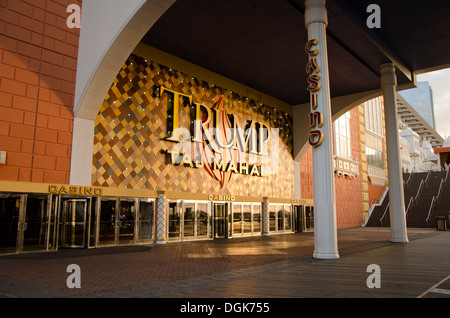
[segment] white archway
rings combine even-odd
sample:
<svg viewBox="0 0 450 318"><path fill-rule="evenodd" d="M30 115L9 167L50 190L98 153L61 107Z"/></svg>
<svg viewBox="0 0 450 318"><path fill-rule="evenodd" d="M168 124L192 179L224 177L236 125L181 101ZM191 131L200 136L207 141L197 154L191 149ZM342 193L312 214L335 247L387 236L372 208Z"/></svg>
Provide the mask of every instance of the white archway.
<svg viewBox="0 0 450 318"><path fill-rule="evenodd" d="M154 24L168 9L177 0L85 0L83 2L75 94L70 183L76 185L91 185L91 175L93 150L92 145L94 133L94 123L103 101L115 77L125 61L143 37Z"/></svg>

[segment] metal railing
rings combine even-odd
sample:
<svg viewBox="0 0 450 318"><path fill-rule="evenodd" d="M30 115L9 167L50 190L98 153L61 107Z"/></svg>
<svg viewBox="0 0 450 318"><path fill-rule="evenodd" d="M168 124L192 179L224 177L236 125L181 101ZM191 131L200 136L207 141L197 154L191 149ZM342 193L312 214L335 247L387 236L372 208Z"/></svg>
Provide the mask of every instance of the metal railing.
<svg viewBox="0 0 450 318"><path fill-rule="evenodd" d="M415 201L414 197L410 197L410 199L405 213L406 219L408 216L408 212L409 212L413 202Z"/></svg>
<svg viewBox="0 0 450 318"><path fill-rule="evenodd" d="M433 197L431 201L428 213L426 220L427 227L429 226L429 222L430 220L431 214L434 208L438 203L441 195L443 186L446 184L447 184L450 170L450 168L447 168L446 173L444 178L442 178L440 184L438 192L436 196L433 196Z"/></svg>
<svg viewBox="0 0 450 318"><path fill-rule="evenodd" d="M429 174L427 174L427 178L425 180L421 180L420 184L415 196L410 198L408 206L405 213L407 218L409 212L412 207L413 203L416 205L417 205L420 197L420 195L423 189L424 183L425 185L428 181L428 178Z"/></svg>
<svg viewBox="0 0 450 318"><path fill-rule="evenodd" d="M383 226L384 219L390 206L390 202L389 202L386 207L382 216L380 219L380 222L382 228Z"/></svg>
<svg viewBox="0 0 450 318"><path fill-rule="evenodd" d="M448 176L448 170L446 176L446 177L441 179L441 180L438 192L436 196L433 196L431 202L426 220L427 227L429 226L429 222L431 215L431 213L434 208L438 202L440 198L442 188Z"/></svg>
<svg viewBox="0 0 450 318"><path fill-rule="evenodd" d="M427 176L426 176L425 180L425 184L428 184L429 178L431 174L431 170L428 170Z"/></svg>
<svg viewBox="0 0 450 318"><path fill-rule="evenodd" d="M428 213L426 220L427 227L429 227L429 221L431 214L432 211L436 204L436 200L435 196L433 196L431 202Z"/></svg>
<svg viewBox="0 0 450 318"><path fill-rule="evenodd" d="M431 169L427 173L426 178L421 180L420 184L415 196L411 197L408 204L407 208L405 212L405 217L407 218L410 211L413 205L417 205L424 186L428 184L431 173ZM445 178L441 179L440 187L436 196L433 196L426 221L428 226L429 219L432 211L434 207L437 203L440 197L442 190L443 184L447 184L449 176L450 171L450 167L446 171ZM390 201L386 207L381 218L380 219L380 223L383 228L384 220L388 211L390 206ZM406 181L402 182L406 185L410 183L413 173L411 173ZM380 198L376 199L374 198L371 202L371 207L375 200L379 202Z"/></svg>
<svg viewBox="0 0 450 318"><path fill-rule="evenodd" d="M444 179L444 183L446 184L448 180L450 169L450 167L448 168L447 169L446 175Z"/></svg>
<svg viewBox="0 0 450 318"><path fill-rule="evenodd" d="M413 173L410 173L408 178L405 182L405 179L403 182L405 187L406 186L410 183L410 182L412 178Z"/></svg>
<svg viewBox="0 0 450 318"><path fill-rule="evenodd" d="M378 198L373 198L370 203L369 206L369 210L367 214L365 216L363 220L363 226L366 226L367 222L368 222L375 207L381 205L381 202L383 202L387 193L389 189L386 185L384 185Z"/></svg>

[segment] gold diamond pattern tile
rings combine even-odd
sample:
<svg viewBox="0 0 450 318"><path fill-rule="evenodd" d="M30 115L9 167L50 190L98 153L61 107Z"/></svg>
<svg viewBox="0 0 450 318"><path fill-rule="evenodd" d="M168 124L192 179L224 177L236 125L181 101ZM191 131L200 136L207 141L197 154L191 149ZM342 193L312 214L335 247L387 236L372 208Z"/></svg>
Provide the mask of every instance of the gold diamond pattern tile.
<svg viewBox="0 0 450 318"><path fill-rule="evenodd" d="M293 159L293 137L292 116L279 110L272 106L262 104L246 97L159 64L131 55L118 74L103 103L95 123L93 166L92 178L94 186L108 186L112 187L202 193L217 193L247 196L260 196L292 198L294 190ZM202 168L191 168L169 165L164 150L173 148L175 143L164 140L167 132L167 112L168 94L159 97L157 88L162 85L185 94L192 94L194 101L199 102L211 107L223 96L223 104L227 111L238 115L240 120L248 118L267 124L270 128L279 128L279 166L276 174L261 177L233 174L230 181L224 188ZM180 103L180 126L189 128L190 116L182 116L190 111L190 106Z"/></svg>

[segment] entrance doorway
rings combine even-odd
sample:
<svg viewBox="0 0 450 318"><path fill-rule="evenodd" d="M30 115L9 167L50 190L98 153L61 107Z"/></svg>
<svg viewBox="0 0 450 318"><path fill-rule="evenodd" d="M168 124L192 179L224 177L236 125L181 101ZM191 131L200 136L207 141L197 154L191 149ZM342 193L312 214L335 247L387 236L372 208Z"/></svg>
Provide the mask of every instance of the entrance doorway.
<svg viewBox="0 0 450 318"><path fill-rule="evenodd" d="M232 203L232 236L235 237L249 235L261 235L261 203L254 204L250 203Z"/></svg>
<svg viewBox="0 0 450 318"><path fill-rule="evenodd" d="M113 245L130 244L135 243L135 227L136 213L135 200L118 199L114 200L108 199L101 200L99 218L99 222L98 241L99 245Z"/></svg>
<svg viewBox="0 0 450 318"><path fill-rule="evenodd" d="M60 237L61 239L60 247L77 248L82 248L86 247L86 223L87 215L88 203L87 199L69 199L67 200L62 200L62 211L60 227L61 233Z"/></svg>
<svg viewBox="0 0 450 318"><path fill-rule="evenodd" d="M55 205L51 196L38 194L34 195L30 194L0 194L0 253L19 253L33 251L49 250L55 248L54 240L55 222Z"/></svg>
<svg viewBox="0 0 450 318"><path fill-rule="evenodd" d="M227 213L227 204L225 203L214 203L214 238L226 238L227 236L227 223L226 219Z"/></svg>
<svg viewBox="0 0 450 318"><path fill-rule="evenodd" d="M293 226L294 232L303 232L304 230L304 219L303 221L304 215L304 206L302 205L295 205L294 207L293 222Z"/></svg>
<svg viewBox="0 0 450 318"><path fill-rule="evenodd" d="M269 204L269 231L276 233L283 233L292 232L293 228L292 227L292 219L293 221L292 214L293 214L292 209L292 205L286 204Z"/></svg>
<svg viewBox="0 0 450 318"><path fill-rule="evenodd" d="M314 207L312 206L305 206L305 231L313 231L314 229Z"/></svg>
<svg viewBox="0 0 450 318"><path fill-rule="evenodd" d="M168 202L168 238L172 241L183 241L192 240L207 239L211 237L211 221L209 204L204 201L177 201L177 202Z"/></svg>
<svg viewBox="0 0 450 318"><path fill-rule="evenodd" d="M298 206L294 206L294 216L293 214L294 222L294 232L298 232L313 231L314 229L314 208L313 206L305 205L296 205Z"/></svg>
<svg viewBox="0 0 450 318"><path fill-rule="evenodd" d="M18 248L18 235L22 230L23 226L19 222L20 211L21 205L21 196L17 195L1 195L0 198L0 253L16 253Z"/></svg>

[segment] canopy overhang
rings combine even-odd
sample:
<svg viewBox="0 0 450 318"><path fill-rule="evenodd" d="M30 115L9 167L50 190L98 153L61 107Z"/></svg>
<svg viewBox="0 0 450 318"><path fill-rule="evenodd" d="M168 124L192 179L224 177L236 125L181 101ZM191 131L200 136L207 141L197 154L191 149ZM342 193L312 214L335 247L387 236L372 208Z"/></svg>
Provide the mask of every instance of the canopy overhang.
<svg viewBox="0 0 450 318"><path fill-rule="evenodd" d="M309 93L307 89L305 67L308 57L303 48L307 40L307 32L304 23L304 0L177 0L145 35L142 41L147 44L243 84L292 105L299 105L309 102ZM380 89L380 65L393 62L396 67L397 82L400 89L415 86L415 74L450 67L450 2L446 0L395 0L327 0L328 19L327 34L331 97L338 97ZM372 2L380 5L381 28L368 28L367 20L371 13L366 10Z"/></svg>

